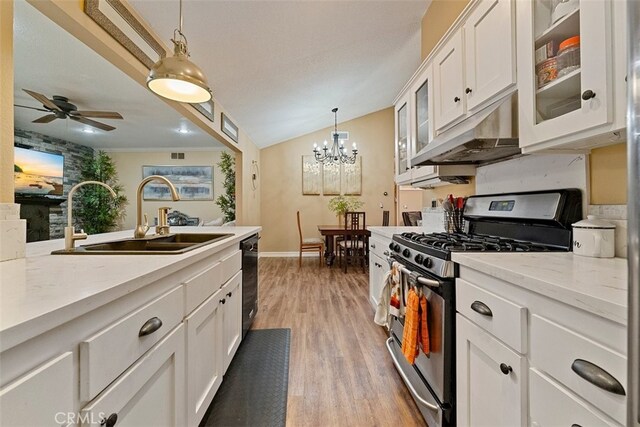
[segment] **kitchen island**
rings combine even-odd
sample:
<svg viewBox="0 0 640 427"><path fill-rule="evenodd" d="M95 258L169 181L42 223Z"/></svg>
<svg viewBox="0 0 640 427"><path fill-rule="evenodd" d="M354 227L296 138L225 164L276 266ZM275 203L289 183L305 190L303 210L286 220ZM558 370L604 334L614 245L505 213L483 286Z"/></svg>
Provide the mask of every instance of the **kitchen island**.
<svg viewBox="0 0 640 427"><path fill-rule="evenodd" d="M260 231L261 227L181 227L172 229L181 233L231 233L228 238L177 255L50 255L51 251L64 248L63 239L28 244L26 258L0 263L0 403L1 425L11 425L18 420L24 425L69 424L98 425L112 414L120 414L131 421L144 420L145 424L159 425L154 420L167 425L196 425L208 406L241 339L241 256L238 242ZM82 245L131 238L133 230L91 236ZM151 401L158 399L167 403L159 406Z"/></svg>

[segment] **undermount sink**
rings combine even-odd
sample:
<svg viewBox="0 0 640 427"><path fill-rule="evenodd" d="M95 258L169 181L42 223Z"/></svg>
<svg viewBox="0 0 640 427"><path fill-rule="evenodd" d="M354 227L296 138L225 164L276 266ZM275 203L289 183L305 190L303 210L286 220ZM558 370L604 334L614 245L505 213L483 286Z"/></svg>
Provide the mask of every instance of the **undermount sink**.
<svg viewBox="0 0 640 427"><path fill-rule="evenodd" d="M51 252L51 254L58 255L107 255L111 254L130 255L173 254L181 254L189 251L233 236L233 233L221 234L189 233L177 233L166 235L145 237L140 239L127 239L108 242L84 245L80 246L69 251L62 249Z"/></svg>

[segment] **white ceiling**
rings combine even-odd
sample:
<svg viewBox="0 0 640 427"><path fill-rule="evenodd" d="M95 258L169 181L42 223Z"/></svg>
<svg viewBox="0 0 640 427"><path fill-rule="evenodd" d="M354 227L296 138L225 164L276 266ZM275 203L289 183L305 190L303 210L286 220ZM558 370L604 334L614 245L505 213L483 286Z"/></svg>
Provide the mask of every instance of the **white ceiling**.
<svg viewBox="0 0 640 427"><path fill-rule="evenodd" d="M15 107L15 126L99 149L120 150L154 149L221 148L222 144L196 127L142 86L124 74L88 47L63 30L26 2L20 0L15 2L14 44L15 78L15 104L42 108L41 104L21 90L26 88L43 94L50 98L54 95L64 95L81 110L95 110L118 111L125 120L94 119L116 127L112 132L97 130L92 135L82 131L88 126L67 119L54 121L47 124L35 124L30 122L48 113ZM186 129L190 133L180 134L178 129Z"/></svg>
<svg viewBox="0 0 640 427"><path fill-rule="evenodd" d="M207 76L215 97L260 148L333 125L332 107L339 107L338 120L342 122L388 107L420 63L420 32L421 20L431 0L404 1L400 0L373 1L369 0L308 0L286 1L262 0L245 1L231 0L183 0L184 32L188 39L191 59L203 69ZM178 0L129 0L168 45L178 20Z"/></svg>

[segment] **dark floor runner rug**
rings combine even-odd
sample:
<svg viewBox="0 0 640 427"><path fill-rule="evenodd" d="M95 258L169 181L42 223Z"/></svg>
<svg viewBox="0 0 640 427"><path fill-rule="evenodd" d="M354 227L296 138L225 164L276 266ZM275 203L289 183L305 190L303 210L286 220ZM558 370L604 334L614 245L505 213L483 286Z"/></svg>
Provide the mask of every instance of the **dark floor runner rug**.
<svg viewBox="0 0 640 427"><path fill-rule="evenodd" d="M263 329L249 331L240 346L225 375L222 383L200 426L214 427L241 426L257 426L274 427L285 426L286 418L290 341L291 329Z"/></svg>

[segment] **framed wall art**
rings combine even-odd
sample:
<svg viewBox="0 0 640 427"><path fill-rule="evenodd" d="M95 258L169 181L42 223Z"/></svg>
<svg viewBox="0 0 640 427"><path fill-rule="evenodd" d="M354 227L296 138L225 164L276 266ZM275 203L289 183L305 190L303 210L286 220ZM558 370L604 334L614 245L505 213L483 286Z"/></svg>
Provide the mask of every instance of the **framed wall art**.
<svg viewBox="0 0 640 427"><path fill-rule="evenodd" d="M213 200L213 166L160 166L150 165L142 167L143 178L153 175L160 175L165 177L175 186L182 201ZM164 183L158 182L150 182L145 187L143 191L143 196L144 200L172 200L169 188Z"/></svg>
<svg viewBox="0 0 640 427"><path fill-rule="evenodd" d="M206 118L210 121L214 123L214 103L212 98L210 101L204 103L194 104L189 104L191 105Z"/></svg>
<svg viewBox="0 0 640 427"><path fill-rule="evenodd" d="M125 2L118 0L84 0L84 12L94 21L139 60L143 64L150 69L157 60L166 56L166 51L162 44L155 38L135 16L129 9Z"/></svg>
<svg viewBox="0 0 640 427"><path fill-rule="evenodd" d="M362 174L361 165L362 160L361 156L358 156L354 164L346 164L342 165L342 173L341 175L342 183L341 187L344 195L361 195L362 191Z"/></svg>
<svg viewBox="0 0 640 427"><path fill-rule="evenodd" d="M341 176L341 168L339 164L329 163L325 163L322 168L323 170L323 195L341 195L341 190L340 186L341 182L340 178Z"/></svg>
<svg viewBox="0 0 640 427"><path fill-rule="evenodd" d="M238 127L223 113L221 113L221 129L223 133L224 133L235 142L238 143Z"/></svg>
<svg viewBox="0 0 640 427"><path fill-rule="evenodd" d="M302 195L321 195L321 164L316 161L314 155L302 155Z"/></svg>

